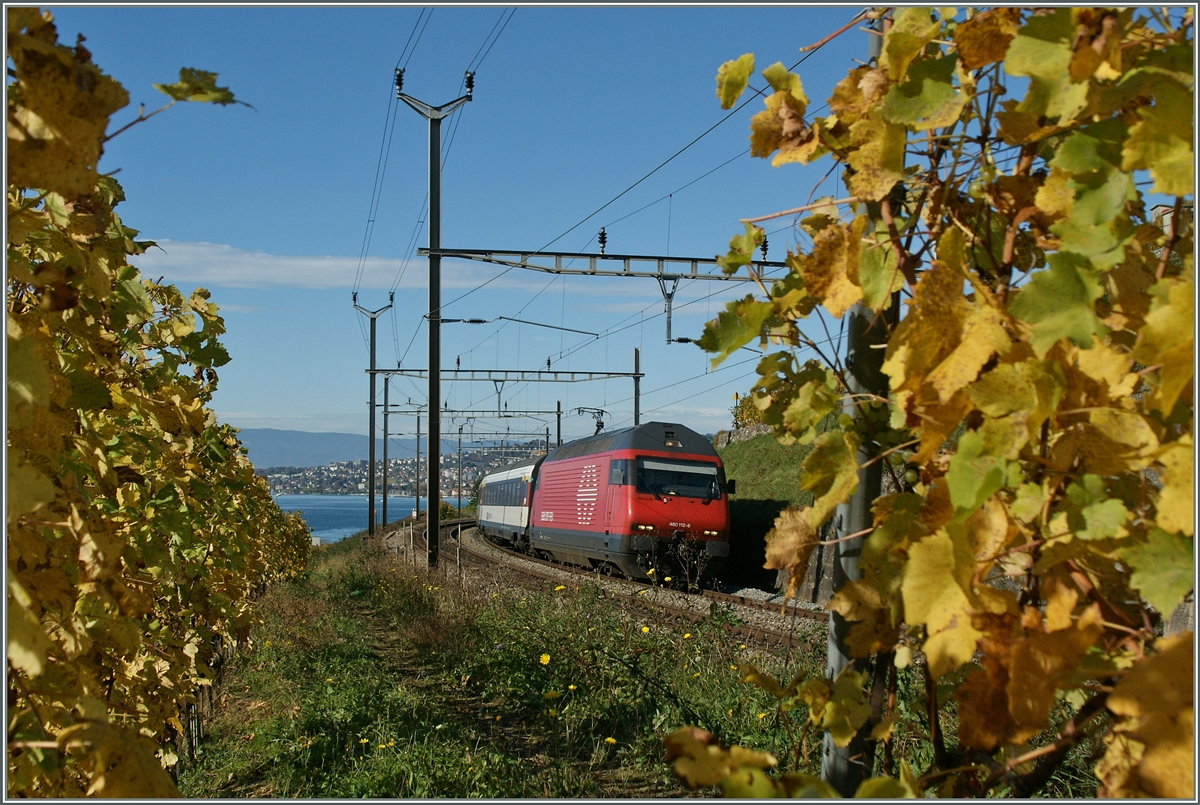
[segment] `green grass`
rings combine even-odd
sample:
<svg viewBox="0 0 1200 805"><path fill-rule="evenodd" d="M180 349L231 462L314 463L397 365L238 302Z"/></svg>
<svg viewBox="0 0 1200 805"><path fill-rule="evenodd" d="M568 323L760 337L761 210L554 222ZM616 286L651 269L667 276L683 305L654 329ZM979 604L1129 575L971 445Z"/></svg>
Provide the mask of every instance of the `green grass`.
<svg viewBox="0 0 1200 805"><path fill-rule="evenodd" d="M735 500L767 500L780 501L794 506L811 505L813 501L812 493L798 487L803 459L811 449L810 445L783 446L769 433L741 442L730 444L718 451L725 466L727 477L736 479L738 487Z"/></svg>
<svg viewBox="0 0 1200 805"><path fill-rule="evenodd" d="M460 590L455 576L415 574L386 555L365 550L358 538L321 550L306 578L273 589L259 602L260 625L227 671L219 709L192 767L180 774L181 791L188 797L504 797L685 796L665 760L661 738L677 727L693 723L715 732L722 740L786 754L786 737L777 724L773 698L738 681L737 662L750 662L783 676L783 658L761 656L729 636L717 622L692 626L663 623L605 599L591 583L533 590L477 581ZM814 671L825 648L822 637L793 651L790 672L802 665ZM815 750L808 771L820 762Z"/></svg>
<svg viewBox="0 0 1200 805"><path fill-rule="evenodd" d="M772 696L740 681L736 665L749 662L786 683L800 668L817 675L824 664L824 631L800 641L790 657L764 656L724 631L736 618L719 606L705 625L659 622L647 611L609 601L590 582L530 589L476 577L461 589L453 572L418 574L353 538L319 550L306 577L271 589L257 604L260 622L226 671L217 712L191 766L179 776L185 797L439 797L472 798L697 796L674 779L661 739L679 726L696 725L714 732L722 743L773 752L784 767L819 775L821 733L810 731L796 756ZM923 683L911 667L900 673L894 753L919 774L931 760ZM1095 795L1094 754L1103 748L1091 740L1075 750L1040 796L1090 797ZM942 728L953 746L955 708L947 678L939 689ZM806 718L804 709L792 713L793 729ZM1057 709L1051 720L1057 724L1070 715Z"/></svg>
<svg viewBox="0 0 1200 805"><path fill-rule="evenodd" d="M768 589L775 589L777 572L763 569L765 554L765 536L772 528L776 517L787 506L812 505L812 493L798 487L801 463L812 447L805 445L783 446L772 435L766 434L741 442L730 444L718 451L724 464L727 477L737 480L737 494L730 497L731 537L730 554L720 574L721 580L733 584Z"/></svg>

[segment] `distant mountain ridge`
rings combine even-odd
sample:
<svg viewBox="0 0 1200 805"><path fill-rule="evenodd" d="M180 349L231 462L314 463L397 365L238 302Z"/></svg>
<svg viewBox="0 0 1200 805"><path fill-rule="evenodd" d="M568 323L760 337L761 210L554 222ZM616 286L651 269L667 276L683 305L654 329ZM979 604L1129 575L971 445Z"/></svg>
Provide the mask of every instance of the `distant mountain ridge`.
<svg viewBox="0 0 1200 805"><path fill-rule="evenodd" d="M366 435L331 432L311 432L262 428L246 428L239 431L239 438L248 451L248 456L252 464L260 470L272 467L314 467L336 462L368 460L369 444ZM400 439L390 438L388 449L388 458L412 458L415 454L415 438ZM457 451L457 440L442 439L442 455ZM376 438L376 460L382 460L383 440ZM428 439L421 438L421 452L424 457L428 448Z"/></svg>

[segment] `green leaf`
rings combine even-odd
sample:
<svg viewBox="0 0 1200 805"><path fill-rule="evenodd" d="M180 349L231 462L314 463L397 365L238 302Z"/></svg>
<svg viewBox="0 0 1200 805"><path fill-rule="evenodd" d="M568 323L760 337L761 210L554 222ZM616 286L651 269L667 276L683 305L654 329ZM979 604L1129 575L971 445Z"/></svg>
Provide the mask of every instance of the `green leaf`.
<svg viewBox="0 0 1200 805"><path fill-rule="evenodd" d="M813 449L804 460L800 486L813 492L815 500L809 515L811 525L817 526L829 517L840 503L848 499L857 487L858 482L857 437L852 433L840 430L830 430L814 439Z"/></svg>
<svg viewBox="0 0 1200 805"><path fill-rule="evenodd" d="M745 799L772 798L778 796L777 787L773 780L760 769L752 766L740 766L732 773L720 781L723 797Z"/></svg>
<svg viewBox="0 0 1200 805"><path fill-rule="evenodd" d="M1077 482L1070 484L1067 489L1067 497L1072 505L1068 509L1068 524L1076 537L1087 540L1104 539L1123 536L1125 532L1124 526L1131 514L1120 500L1110 497L1102 478L1094 474L1087 473Z"/></svg>
<svg viewBox="0 0 1200 805"><path fill-rule="evenodd" d="M788 71L782 63L778 62L763 70L762 75L776 92L782 92L788 94L803 107L808 105L808 100L803 90L799 76Z"/></svg>
<svg viewBox="0 0 1200 805"><path fill-rule="evenodd" d="M1121 560L1132 568L1131 585L1138 590L1146 601L1165 618L1170 616L1194 585L1194 540L1153 527L1149 531L1147 540L1120 551Z"/></svg>
<svg viewBox="0 0 1200 805"><path fill-rule="evenodd" d="M717 96L723 109L730 109L745 89L750 75L754 69L754 57L752 53L746 53L737 59L725 62L720 66L716 77L717 85Z"/></svg>
<svg viewBox="0 0 1200 805"><path fill-rule="evenodd" d="M865 780L860 784L855 794L855 798L881 799L912 798L916 796L909 786L899 780L888 777L879 777Z"/></svg>
<svg viewBox="0 0 1200 805"><path fill-rule="evenodd" d="M1172 81L1164 81L1155 90L1155 105L1138 109L1140 121L1131 127L1122 152L1122 169L1126 171L1147 169L1155 183L1149 192L1181 196L1194 194L1193 110L1194 94Z"/></svg>
<svg viewBox="0 0 1200 805"><path fill-rule="evenodd" d="M1016 110L1035 116L1061 117L1060 125L1068 124L1086 104L1089 82L1072 83L1069 69L1073 54L1072 45L1075 34L1071 8L1058 8L1049 13L1031 17L1010 44L1004 63L1005 72L1013 76L1028 76L1030 80L1028 92Z"/></svg>
<svg viewBox="0 0 1200 805"><path fill-rule="evenodd" d="M85 371L77 371L67 375L71 388L71 394L66 402L67 408L79 408L93 410L111 408L113 403L111 394L107 385L99 378Z"/></svg>
<svg viewBox="0 0 1200 805"><path fill-rule="evenodd" d="M891 80L899 82L903 80L911 62L937 34L941 27L941 23L933 18L932 9L925 7L907 7L898 11L894 16L892 25L883 41L880 65L887 68Z"/></svg>
<svg viewBox="0 0 1200 805"><path fill-rule="evenodd" d="M1081 256L1068 252L1060 252L1048 256L1049 269L1035 272L1010 306L1010 314L1032 325L1031 345L1040 358L1061 338L1069 338L1078 345L1085 348L1091 345L1093 335L1108 332L1095 313L1094 301L1101 296L1102 288L1089 262Z"/></svg>
<svg viewBox="0 0 1200 805"><path fill-rule="evenodd" d="M892 294L902 289L904 284L904 275L897 269L896 253L890 244L881 242L882 236L868 237L868 241L875 241L861 244L859 254L859 283L863 292L862 303L876 313L890 308Z"/></svg>
<svg viewBox="0 0 1200 805"><path fill-rule="evenodd" d="M917 62L910 67L907 81L890 89L880 105L880 113L891 122L905 125L917 131L946 126L958 118L969 97L954 85L952 80L957 57L953 53L938 59L929 59Z"/></svg>
<svg viewBox="0 0 1200 805"><path fill-rule="evenodd" d="M192 68L180 68L180 81L173 84L152 84L155 88L177 101L187 101L228 105L236 103L248 106L250 105L236 99L228 88L215 86L218 74Z"/></svg>
<svg viewBox="0 0 1200 805"><path fill-rule="evenodd" d="M839 798L840 794L828 783L822 780L817 776L796 772L783 774L781 779L789 798L794 798L807 800L814 799Z"/></svg>
<svg viewBox="0 0 1200 805"><path fill-rule="evenodd" d="M697 343L704 351L717 354L711 361L714 369L732 353L754 339L761 338L764 324L772 316L773 308L770 303L758 301L750 294L742 299L728 302L725 310L718 314L718 318L706 324L703 334Z"/></svg>
<svg viewBox="0 0 1200 805"><path fill-rule="evenodd" d="M959 519L977 509L996 492L1004 486L1007 465L1003 458L982 454L983 437L975 431L966 431L959 440L957 451L951 459L946 479L951 502Z"/></svg>
<svg viewBox="0 0 1200 805"><path fill-rule="evenodd" d="M744 234L733 236L730 241L730 250L724 257L718 256L717 263L725 274L734 274L738 268L748 265L752 262L754 252L762 242L765 235L763 229L747 222Z"/></svg>

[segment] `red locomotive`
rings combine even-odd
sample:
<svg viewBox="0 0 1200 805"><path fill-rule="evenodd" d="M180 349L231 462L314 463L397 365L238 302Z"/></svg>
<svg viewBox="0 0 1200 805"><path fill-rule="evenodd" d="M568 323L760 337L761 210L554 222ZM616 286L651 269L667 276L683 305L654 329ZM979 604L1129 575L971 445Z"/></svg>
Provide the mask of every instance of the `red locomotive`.
<svg viewBox="0 0 1200 805"><path fill-rule="evenodd" d="M707 439L682 425L654 422L584 438L554 448L545 458L527 461L487 475L481 487L478 522L482 533L542 557L642 579L653 577L660 582L670 576L693 587L714 571L728 554L729 538L728 495L734 492L734 481L726 481L721 460Z"/></svg>

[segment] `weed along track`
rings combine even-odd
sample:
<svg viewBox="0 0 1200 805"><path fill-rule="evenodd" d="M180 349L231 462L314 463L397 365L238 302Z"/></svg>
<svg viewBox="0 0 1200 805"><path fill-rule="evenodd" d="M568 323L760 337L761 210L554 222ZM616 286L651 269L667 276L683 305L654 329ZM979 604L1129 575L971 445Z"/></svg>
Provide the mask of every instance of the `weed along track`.
<svg viewBox="0 0 1200 805"><path fill-rule="evenodd" d="M610 578L586 579L564 567L509 556L486 544L467 521L444 523L437 568L427 568L419 526L410 551L408 524L375 541L355 536L317 551L307 576L272 588L257 606L258 624L228 666L218 708L194 757L179 773L184 796L358 797L677 797L684 793L665 759L662 738L683 724L695 724L729 741L753 735L767 751L783 752L772 698L741 681L747 663L775 675L818 674L824 626L813 618L792 616Z"/></svg>
<svg viewBox="0 0 1200 805"><path fill-rule="evenodd" d="M644 611L655 612L665 619L696 623L716 618L727 632L768 647L785 647L797 640L824 640L823 630L816 625L827 622L827 614L823 611L779 604L735 594L706 590L693 594L659 585L601 575L595 572L525 555L486 540L466 520L446 523L441 562L454 557L454 568L502 567L513 576L532 580L536 583L565 582L577 584L584 579L598 586L603 596Z"/></svg>

